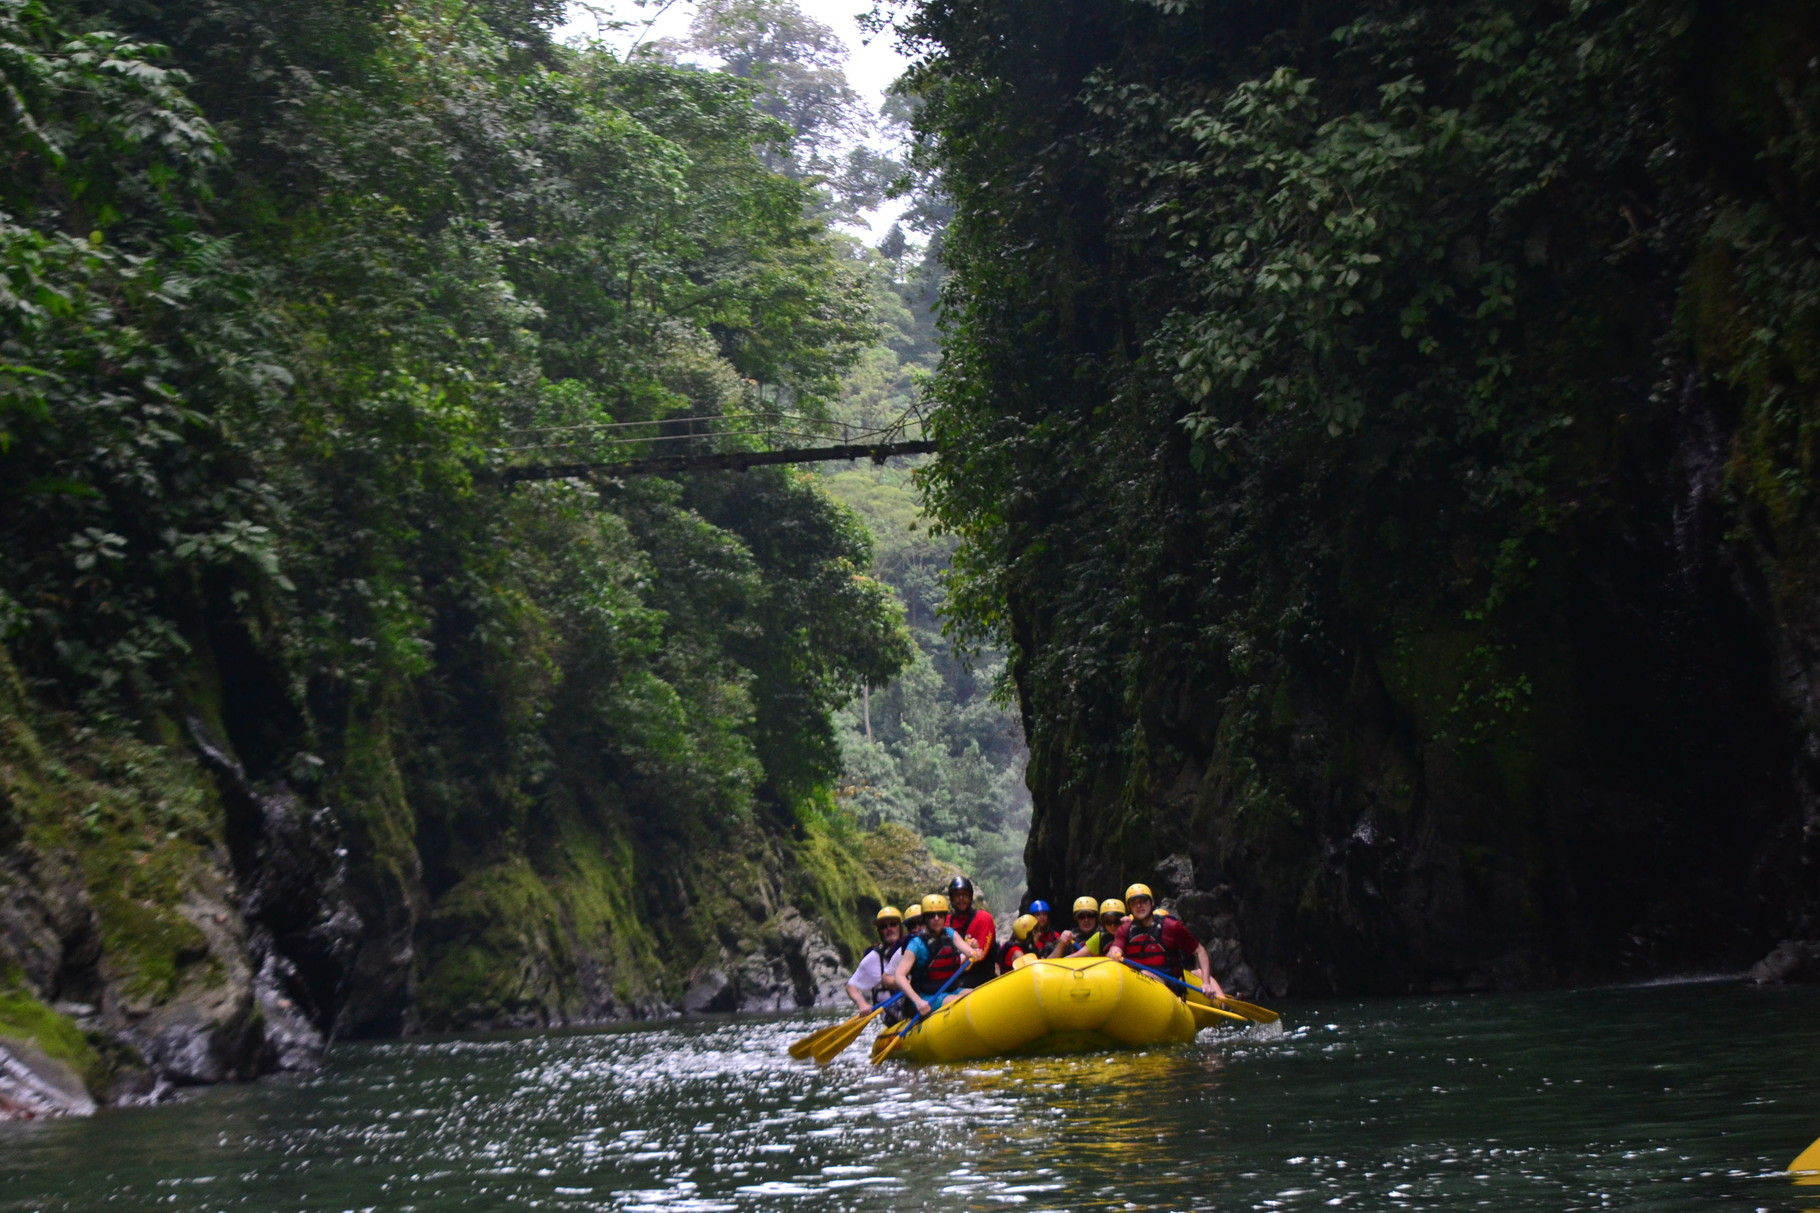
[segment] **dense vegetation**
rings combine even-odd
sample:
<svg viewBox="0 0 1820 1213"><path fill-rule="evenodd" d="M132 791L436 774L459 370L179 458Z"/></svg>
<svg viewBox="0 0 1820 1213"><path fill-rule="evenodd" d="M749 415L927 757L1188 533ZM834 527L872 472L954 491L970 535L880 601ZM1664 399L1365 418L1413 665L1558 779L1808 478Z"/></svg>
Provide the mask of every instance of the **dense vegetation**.
<svg viewBox="0 0 1820 1213"><path fill-rule="evenodd" d="M832 715L864 684L884 686L914 652L893 592L873 578L866 528L804 473L776 470L668 481L505 483L501 471L612 423L699 415L825 414L875 333L866 268L829 228L830 197L799 164L798 133L767 114L757 85L722 73L553 44L555 6L533 0L371 6L244 0L179 5L3 0L0 211L0 635L22 682L7 671L0 995L91 1002L106 1026L156 1052L162 1005L190 997L219 1039L245 1037L255 995L343 1031L586 1018L676 1005L695 979L721 981L742 954L785 960L800 995L829 936L850 950L882 895L830 790L843 758Z"/></svg>
<svg viewBox="0 0 1820 1213"><path fill-rule="evenodd" d="M951 192L947 338L933 427L945 449L927 479L935 512L959 541L950 596L966 636L1007 647L1031 746L1031 888L1055 894L1113 886L1160 861L1206 923L1280 988L1422 988L1531 982L1748 962L1778 936L1816 927L1814 541L1820 266L1813 227L1820 190L1820 32L1811 6L1604 0L1425 3L923 0L907 28L925 159Z"/></svg>

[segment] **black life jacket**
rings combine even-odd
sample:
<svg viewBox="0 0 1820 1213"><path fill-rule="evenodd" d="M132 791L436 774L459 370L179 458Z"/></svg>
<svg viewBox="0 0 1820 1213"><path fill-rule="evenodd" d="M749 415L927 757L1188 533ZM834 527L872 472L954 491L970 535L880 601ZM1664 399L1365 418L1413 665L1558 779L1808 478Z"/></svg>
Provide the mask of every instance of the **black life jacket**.
<svg viewBox="0 0 1820 1213"><path fill-rule="evenodd" d="M1027 950L1038 957L1047 957L1058 939L1060 932L1056 930L1039 930L1032 933Z"/></svg>
<svg viewBox="0 0 1820 1213"><path fill-rule="evenodd" d="M886 986L882 979L893 972L895 960L905 945L905 941L901 937L898 942L889 944L881 942L872 949L878 954L880 961L881 982L871 991L875 1004L881 994L898 992L893 988Z"/></svg>
<svg viewBox="0 0 1820 1213"><path fill-rule="evenodd" d="M930 957L927 962L913 967L910 975L912 988L920 995L927 996L938 992L965 963L965 959L948 933L944 931L937 941L932 943L924 936L925 947L930 949Z"/></svg>
<svg viewBox="0 0 1820 1213"><path fill-rule="evenodd" d="M1142 925L1135 919L1130 920L1123 954L1126 959L1145 967L1176 974L1186 968L1185 959L1179 951L1165 946L1162 937L1163 931L1161 915L1153 913Z"/></svg>

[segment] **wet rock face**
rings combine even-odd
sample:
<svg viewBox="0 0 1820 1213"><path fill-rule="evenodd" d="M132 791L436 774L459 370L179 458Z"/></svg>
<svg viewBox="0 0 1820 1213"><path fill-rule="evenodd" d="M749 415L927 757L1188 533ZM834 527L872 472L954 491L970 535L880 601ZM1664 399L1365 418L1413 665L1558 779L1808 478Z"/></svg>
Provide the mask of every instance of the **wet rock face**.
<svg viewBox="0 0 1820 1213"><path fill-rule="evenodd" d="M0 1121L57 1116L86 1116L96 1111L96 1104L79 1075L66 1064L49 1056L33 1042L0 1036Z"/></svg>
<svg viewBox="0 0 1820 1213"><path fill-rule="evenodd" d="M1177 897L1185 919L1272 994L1500 989L1745 969L1781 937L1810 938L1820 889L1813 849L1817 777L1812 729L1820 650L1772 598L1764 556L1741 543L1720 487L1728 434L1702 384L1684 375L1674 391L1651 395L1623 382L1609 388L1613 411L1630 411L1626 442L1602 487L1606 503L1565 523L1544 549L1524 606L1530 622L1502 641L1501 660L1530 679L1515 710L1488 712L1478 733L1458 726L1464 660L1475 640L1455 620L1378 617L1374 598L1336 603L1326 632L1347 638L1319 661L1285 657L1249 698L1202 676L1224 658L1180 640L1143 653L1148 692L1110 718L1081 705L1042 704L1031 717L1066 723L1032 732L1034 817L1027 859L1034 890L1103 892L1149 871ZM1068 749L1083 737L1141 736L1144 746L1082 766Z"/></svg>
<svg viewBox="0 0 1820 1213"><path fill-rule="evenodd" d="M1783 940L1774 950L1751 969L1748 978L1753 984L1763 986L1820 982L1820 940Z"/></svg>
<svg viewBox="0 0 1820 1213"><path fill-rule="evenodd" d="M227 841L242 892L239 911L252 929L249 945L252 964L258 974L258 1002L272 1013L285 1043L277 1049L296 1066L306 1064L305 1040L313 1033L318 1041L347 999L354 963L362 947L365 925L354 903L348 880L348 851L331 806L309 804L284 783L257 786L223 745L211 738L199 721L190 720L190 732L199 753L220 784L227 809ZM402 983L402 970L393 970L390 982L376 982L381 988Z"/></svg>
<svg viewBox="0 0 1820 1213"><path fill-rule="evenodd" d="M751 951L738 956L723 950L719 964L697 971L680 1006L688 1014L777 1011L838 1003L849 969L824 931L794 907L785 906L777 917L776 945Z"/></svg>

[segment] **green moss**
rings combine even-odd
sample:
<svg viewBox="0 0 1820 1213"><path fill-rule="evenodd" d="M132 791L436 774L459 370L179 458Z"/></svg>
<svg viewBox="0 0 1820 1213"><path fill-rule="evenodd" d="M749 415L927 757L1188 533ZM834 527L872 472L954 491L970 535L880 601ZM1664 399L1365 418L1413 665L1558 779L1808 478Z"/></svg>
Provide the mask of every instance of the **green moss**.
<svg viewBox="0 0 1820 1213"><path fill-rule="evenodd" d="M103 967L129 1004L145 1008L170 997L187 982L218 983L225 972L202 931L184 915L183 906L196 890L218 886L224 875L216 868L225 826L222 811L209 779L183 750L148 744L115 728L80 727L61 716L32 717L9 663L0 673L0 705L8 708L0 742L0 786L28 846L41 854L72 854L86 886L103 941Z"/></svg>
<svg viewBox="0 0 1820 1213"><path fill-rule="evenodd" d="M339 806L348 834L357 879L372 888L377 897L392 904L407 905L416 897L416 821L392 747L390 712L383 701L351 710L342 737L342 754L337 777L327 789L328 800Z"/></svg>
<svg viewBox="0 0 1820 1213"><path fill-rule="evenodd" d="M466 1022L502 1010L549 1007L556 995L568 950L555 926L559 905L546 883L520 856L465 877L439 901L425 929L433 941L431 956L419 986L420 1005L427 1022L439 1025Z"/></svg>
<svg viewBox="0 0 1820 1213"><path fill-rule="evenodd" d="M103 1059L72 1019L57 1012L36 998L25 986L17 971L0 964L0 1036L27 1040L36 1044L49 1056L68 1065L94 1090L105 1071Z"/></svg>
<svg viewBox="0 0 1820 1213"><path fill-rule="evenodd" d="M864 851L857 835L842 836L827 824L817 823L805 831L805 837L792 845L791 856L800 875L788 891L796 894L794 900L807 914L820 920L846 956L855 955L873 942L872 918L883 901L883 891L864 861Z"/></svg>

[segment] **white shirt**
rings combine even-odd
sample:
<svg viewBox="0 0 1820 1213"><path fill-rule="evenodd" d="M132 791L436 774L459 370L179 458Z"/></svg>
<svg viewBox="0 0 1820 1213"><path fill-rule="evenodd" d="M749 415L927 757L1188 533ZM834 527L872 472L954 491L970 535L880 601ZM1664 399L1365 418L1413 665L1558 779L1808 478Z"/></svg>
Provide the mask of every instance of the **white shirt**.
<svg viewBox="0 0 1820 1213"><path fill-rule="evenodd" d="M866 994L881 984L883 974L881 961L876 948L869 948L846 984Z"/></svg>

